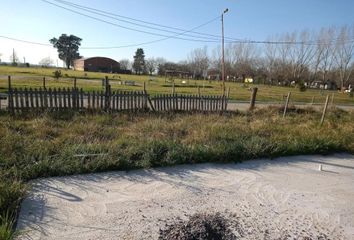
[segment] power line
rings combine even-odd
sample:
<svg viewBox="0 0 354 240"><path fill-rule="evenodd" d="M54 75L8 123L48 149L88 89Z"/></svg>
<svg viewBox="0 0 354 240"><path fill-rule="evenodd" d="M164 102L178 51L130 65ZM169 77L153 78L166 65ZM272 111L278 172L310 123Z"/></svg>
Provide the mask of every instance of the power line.
<svg viewBox="0 0 354 240"><path fill-rule="evenodd" d="M42 1L52 5L66 10L85 17L101 22L117 27L133 31L151 35L163 37L168 38L168 39L173 38L181 40L199 42L211 43L212 42L218 42L214 40L202 40L190 39L178 37L179 36L184 34L185 33L180 33L173 36L163 35L164 34L155 33L147 31L124 26L96 17L82 13L78 11L50 2L46 0L40 0ZM202 26L206 25L214 21L220 17L217 17L198 27L198 28Z"/></svg>
<svg viewBox="0 0 354 240"><path fill-rule="evenodd" d="M89 7L82 5L72 3L67 1L61 0L52 0L58 2L59 2L63 4L72 6L77 8L90 10L95 12L96 13L103 13L105 17L106 16L108 15L130 20L132 20L131 21L122 20L118 20L128 22L131 24L135 24L131 22L132 21L133 21L145 24L162 28L172 29L178 31L187 31L187 30L179 28L164 25L156 23L146 21L121 15L106 11L101 10L94 8ZM209 38L215 39L217 40L221 40L221 36L220 35L216 35L205 33L198 32L194 31L190 31L190 33L206 36ZM225 36L225 39L228 39L236 41L239 40L243 40L241 39L233 38ZM150 28L149 26L139 24L139 26ZM157 29L162 31L166 31L167 30ZM191 35L197 37L199 36Z"/></svg>
<svg viewBox="0 0 354 240"><path fill-rule="evenodd" d="M138 20L132 20L134 21L124 20L126 19L130 19L130 18L122 16L92 8L64 1L58 0L53 0L53 1L82 10L86 12L92 13L101 16L113 19L122 22L130 24L136 26L154 30L165 32L168 33L179 34L182 32L171 31L173 30L167 30L170 29L177 29L175 28L164 26L163 28L169 28L167 29L163 29L160 27L157 27L146 25L147 23L144 22L144 24L132 22L137 21L141 22ZM185 36L199 39L206 40L220 41L222 39L218 36L207 37L203 36L198 36L190 34L182 34ZM186 32L185 31L191 32L189 30L185 30L179 29L178 31ZM125 18L125 19L119 19L121 18ZM119 18L115 17L118 16Z"/></svg>
<svg viewBox="0 0 354 240"><path fill-rule="evenodd" d="M339 38L335 38L325 42L321 41L312 40L310 41L257 41L253 40L235 41L231 41L228 43L241 43L258 44L262 44L281 45L310 45L317 46L321 45L330 44L334 43L338 41L344 41L341 43L350 43L354 42L354 38L344 39Z"/></svg>
<svg viewBox="0 0 354 240"><path fill-rule="evenodd" d="M115 49L131 47L135 47L150 44L159 42L165 40L165 38L161 39L159 39L147 42L140 43L136 44L132 44L117 46L113 46L103 47L105 46L99 47L80 47L80 49L93 50ZM273 45L280 44L282 45L287 44L291 45L298 44L307 44L303 42L289 42L279 41L281 42L273 41L256 41L248 40L250 41L245 41L233 42L235 43L239 43L260 44L275 44ZM43 43L20 39L6 36L0 35L0 38L11 40L28 44L37 45L48 47L54 47L50 44L47 44ZM339 39L332 39L325 44L328 44L333 43L337 40L342 40L338 38ZM354 39L349 39L345 42L348 43L353 43ZM325 43L315 44L311 43L310 45L321 45Z"/></svg>
<svg viewBox="0 0 354 240"><path fill-rule="evenodd" d="M207 37L202 37L205 39L210 39L220 41L222 36L210 34L197 32L169 26L164 25L150 22L142 20L121 15L106 11L101 10L94 8L89 7L82 5L76 4L63 0L51 0L59 3L71 6L75 8L90 12L96 14L106 17L138 26L156 30L161 31L172 33L176 33L178 32L147 26L150 25L180 31L185 31L196 34L200 35L209 36ZM225 37L225 39L229 39L228 43L243 43L266 44L296 44L315 45L328 44L328 42L320 42L315 40L309 41L259 41L240 39L228 37ZM184 34L182 35L198 38L202 38L198 36ZM137 24L131 21L133 21L142 23L147 24L146 26L141 24ZM340 40L340 38L335 39L331 39L332 42ZM122 19L115 18L115 17L124 18ZM129 19L130 21L124 20L125 19ZM351 40L347 41L351 43ZM116 16L112 18L111 16Z"/></svg>
<svg viewBox="0 0 354 240"><path fill-rule="evenodd" d="M0 38L2 38L14 41L25 43L34 45L38 45L45 46L50 47L48 46L52 47L52 45L43 43L36 42L25 40L14 38L6 36L4 36L0 35Z"/></svg>
<svg viewBox="0 0 354 240"><path fill-rule="evenodd" d="M187 35L184 33L194 33L195 27L191 30L186 30L173 36L169 36L131 28L123 26L95 17L67 8L45 0L40 0L42 1L75 13L87 17L92 18L96 20L120 27L130 30L148 34L153 35L162 36L166 38L164 38L147 42L122 46L104 47L91 47L87 49L110 49L128 47L144 45L150 44L166 40L172 38L183 40L199 42L220 42L215 40L201 40L181 38L177 36L183 35ZM319 45L328 44L328 42L310 41L263 41L247 40L243 40L232 38L227 38L232 40L228 40L227 43L238 43L261 44L267 44L290 45ZM175 28L136 19L127 17L121 15L115 14L92 8L86 7L82 5L75 4L62 0L52 0L60 3L68 5L73 6L82 10L86 9L90 9L90 13L99 14L96 12L100 12L104 13L103 16L110 17L107 15L111 15L129 19L136 21L159 26L167 28L177 29L179 28ZM209 22L208 22L197 27L198 28L203 26L218 19L220 17L217 17ZM340 38L331 40L332 42L340 40ZM131 23L130 21L123 20L126 22ZM354 41L350 39L348 42ZM214 36L219 37L221 36L211 35ZM191 35L195 38L196 36ZM117 18L112 18L117 20ZM138 25L142 26L141 24Z"/></svg>

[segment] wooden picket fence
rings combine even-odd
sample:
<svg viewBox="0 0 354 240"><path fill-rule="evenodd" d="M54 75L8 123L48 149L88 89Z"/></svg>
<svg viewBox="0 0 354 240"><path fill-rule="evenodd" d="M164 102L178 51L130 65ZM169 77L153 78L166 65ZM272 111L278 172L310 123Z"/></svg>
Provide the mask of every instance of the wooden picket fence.
<svg viewBox="0 0 354 240"><path fill-rule="evenodd" d="M57 110L72 109L79 110L84 108L84 93L82 89L78 90L79 89L62 88L46 89L38 88L40 89L24 88L10 88L8 92L8 110L11 112L20 112L32 110L43 110L48 109Z"/></svg>
<svg viewBox="0 0 354 240"><path fill-rule="evenodd" d="M112 91L114 92L110 92L110 94L106 94L105 96L108 101L108 106L105 108L111 111L121 111L125 110L134 111L148 110L148 98L149 98L148 94L144 91ZM90 100L90 93L88 96Z"/></svg>
<svg viewBox="0 0 354 240"><path fill-rule="evenodd" d="M74 110L78 111L89 110L93 110L110 112L125 111L131 111L131 112L152 110L160 112L173 111L189 111L212 112L221 112L227 109L228 98L224 96L210 96L192 95L170 94L159 94L150 99L149 94L145 91L111 91L109 86L105 91L98 91L84 92L83 89L73 88L41 88L37 89L27 88L10 88L8 94L8 110L13 113L17 112L36 111L42 111L47 110L51 111Z"/></svg>
<svg viewBox="0 0 354 240"><path fill-rule="evenodd" d="M148 107L148 96L146 92L142 91L130 91L132 92L120 91L106 92L102 91L84 92L83 89L71 88L50 88L46 89L40 88L41 89L23 88L10 88L8 94L8 110L11 112L23 112L33 110L37 110L41 111L46 110L56 111L65 110L93 110L116 111L128 110L133 111L146 110Z"/></svg>
<svg viewBox="0 0 354 240"><path fill-rule="evenodd" d="M171 94L159 94L151 99L154 107L156 111L189 111L212 112L217 112L226 111L227 108L228 98L224 96L211 96L193 95Z"/></svg>

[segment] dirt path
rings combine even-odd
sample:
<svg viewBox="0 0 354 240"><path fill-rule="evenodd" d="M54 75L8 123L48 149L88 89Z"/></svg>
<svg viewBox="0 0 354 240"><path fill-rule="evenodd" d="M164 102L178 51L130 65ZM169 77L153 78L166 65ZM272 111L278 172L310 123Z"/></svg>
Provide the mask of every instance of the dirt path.
<svg viewBox="0 0 354 240"><path fill-rule="evenodd" d="M333 156L301 156L268 160L249 161L241 164L201 164L125 172L115 172L44 179L33 182L33 190L29 197L23 202L17 228L24 234L18 239L156 239L160 228L177 217L185 219L192 214L205 211L210 212L218 211L235 214L246 231L243 239L273 239L284 236L299 238L306 236L311 237L326 236L331 239L354 239L354 156L342 154ZM323 167L323 171L318 170L320 163Z"/></svg>

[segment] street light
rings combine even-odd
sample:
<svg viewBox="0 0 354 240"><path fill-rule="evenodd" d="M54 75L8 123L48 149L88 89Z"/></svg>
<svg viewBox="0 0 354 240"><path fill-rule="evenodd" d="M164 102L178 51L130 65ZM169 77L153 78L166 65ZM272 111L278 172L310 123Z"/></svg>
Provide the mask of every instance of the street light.
<svg viewBox="0 0 354 240"><path fill-rule="evenodd" d="M223 12L221 16L222 28L222 74L223 90L223 96L225 96L225 67L224 50L224 14L228 12L228 8L226 8Z"/></svg>

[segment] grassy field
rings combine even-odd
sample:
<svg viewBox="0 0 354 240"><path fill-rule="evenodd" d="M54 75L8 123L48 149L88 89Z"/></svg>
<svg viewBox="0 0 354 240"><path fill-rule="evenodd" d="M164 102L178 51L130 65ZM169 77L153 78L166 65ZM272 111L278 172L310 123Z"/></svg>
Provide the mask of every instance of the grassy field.
<svg viewBox="0 0 354 240"><path fill-rule="evenodd" d="M323 126L319 126L320 114L311 109L290 111L288 117L282 118L280 109L268 108L249 113L235 113L227 115L180 114L168 115L142 113L137 115L122 114L116 115L100 115L68 113L50 113L34 116L11 116L4 112L0 113L0 239L12 239L12 223L21 199L25 194L28 187L26 182L35 178L114 170L123 170L164 166L188 163L217 162L240 162L248 159L283 156L299 154L325 154L335 152L347 152L354 153L354 112L349 113L338 110L331 110Z"/></svg>
<svg viewBox="0 0 354 240"><path fill-rule="evenodd" d="M131 90L142 90L145 81L149 94L154 95L161 93L172 93L172 83L167 79L166 83L164 77L153 77L154 81L150 81L151 77L144 75L133 75L113 74L85 72L61 69L63 77L58 80L53 79L53 72L56 70L52 68L25 68L4 66L0 66L0 92L7 92L7 76L10 75L13 77L12 83L14 87L41 87L43 77L47 78L46 87L73 87L73 77L78 78L77 82L77 86L87 91L98 90L102 90L101 80L107 75L111 80L112 89ZM305 102L310 103L314 97L314 103L324 103L327 94L334 94L334 102L337 104L354 104L354 98L347 94L334 91L322 91L315 89L308 89L304 92L301 92L296 88L251 84L231 83L227 82L225 87L230 88L230 96L232 100L243 101L248 101L251 95L249 88L254 87L259 87L257 98L258 101L276 102L280 102L289 91L293 92L291 100L295 102ZM197 94L199 86L202 94L209 95L218 95L222 94L222 83L217 81L189 80L188 84L183 84L181 79L175 78L176 93ZM119 80L128 80L135 81L138 86L128 86L119 84Z"/></svg>

